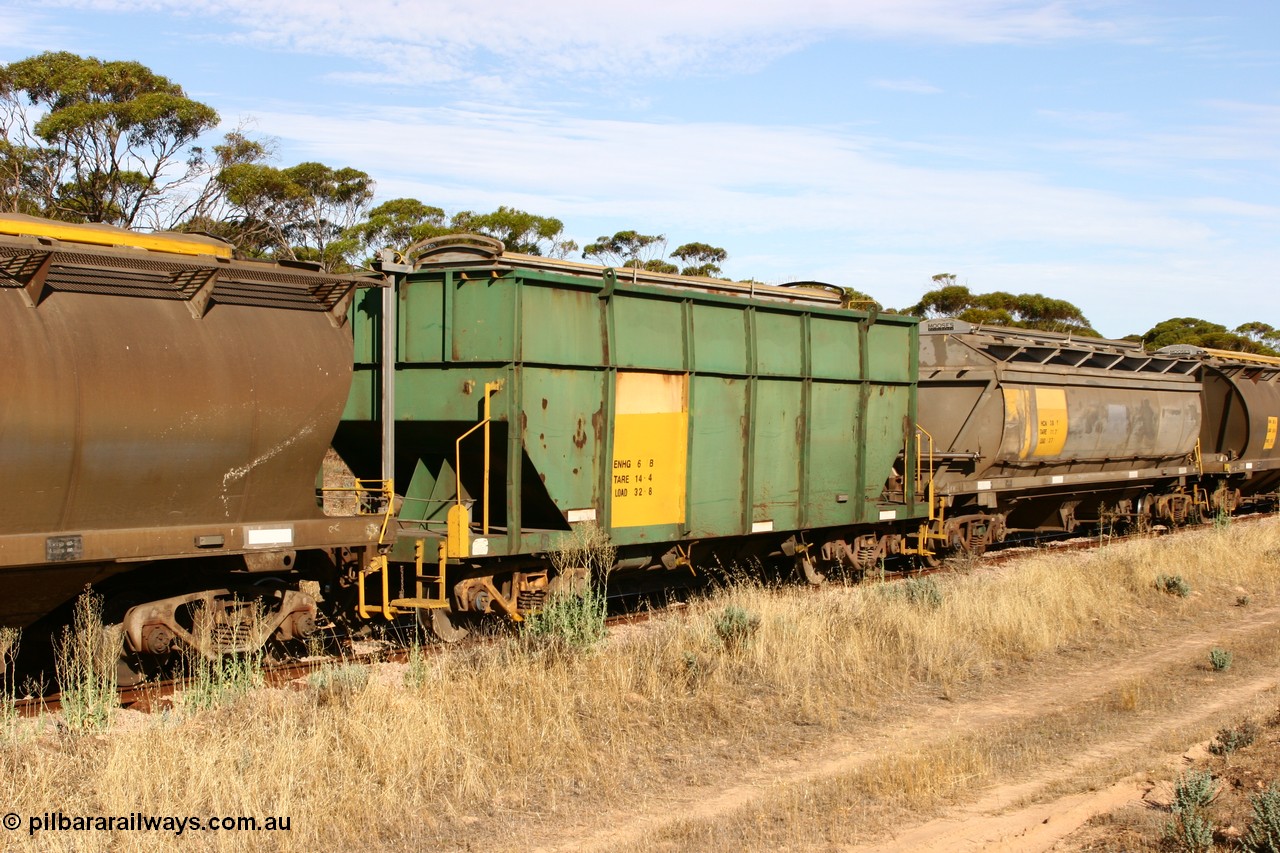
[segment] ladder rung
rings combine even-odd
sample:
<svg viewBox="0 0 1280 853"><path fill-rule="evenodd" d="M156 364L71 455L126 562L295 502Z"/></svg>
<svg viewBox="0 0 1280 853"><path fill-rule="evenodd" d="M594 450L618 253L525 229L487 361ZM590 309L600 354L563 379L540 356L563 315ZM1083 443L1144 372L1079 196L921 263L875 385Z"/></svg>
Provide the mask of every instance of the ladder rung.
<svg viewBox="0 0 1280 853"><path fill-rule="evenodd" d="M448 599L417 598L401 598L399 599L394 599L390 602L393 607L398 607L418 609L431 609L442 608L450 606Z"/></svg>

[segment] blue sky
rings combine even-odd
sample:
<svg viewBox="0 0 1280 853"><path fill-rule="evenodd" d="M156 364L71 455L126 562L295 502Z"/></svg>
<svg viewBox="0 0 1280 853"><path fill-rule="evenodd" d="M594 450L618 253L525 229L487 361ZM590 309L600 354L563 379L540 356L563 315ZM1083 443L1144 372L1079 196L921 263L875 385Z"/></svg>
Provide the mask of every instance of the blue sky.
<svg viewBox="0 0 1280 853"><path fill-rule="evenodd" d="M1280 260L1280 5L1271 0L1226 3L1003 0L651 0L643 5L554 0L529 5L489 0L9 0L0 10L0 62L52 49L142 62L220 111L226 131L247 122L251 133L278 139L279 166L309 160L364 169L377 180L379 201L409 195L452 211L511 205L561 219L579 244L624 228L668 235L670 246L699 239L728 249L727 275L773 282L816 278L864 290L891 307L916 302L934 273L949 272L976 291L1038 292L1074 301L1107 336L1139 332L1171 316L1195 316L1232 326L1254 319L1280 325L1276 278Z"/></svg>

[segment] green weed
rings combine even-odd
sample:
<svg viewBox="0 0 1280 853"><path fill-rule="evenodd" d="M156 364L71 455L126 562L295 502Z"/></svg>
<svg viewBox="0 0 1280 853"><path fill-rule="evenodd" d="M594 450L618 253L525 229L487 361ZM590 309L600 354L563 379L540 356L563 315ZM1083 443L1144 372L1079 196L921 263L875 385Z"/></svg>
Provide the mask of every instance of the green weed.
<svg viewBox="0 0 1280 853"><path fill-rule="evenodd" d="M1246 719L1236 726L1220 729L1215 738L1208 748L1210 752L1217 755L1226 755L1253 744L1261 732L1259 726L1251 720Z"/></svg>
<svg viewBox="0 0 1280 853"><path fill-rule="evenodd" d="M76 601L72 624L63 628L61 635L54 640L55 675L60 691L64 725L72 731L98 730L107 728L112 713L118 705L117 665L123 648L119 627L105 627L102 618L103 599L87 588Z"/></svg>
<svg viewBox="0 0 1280 853"><path fill-rule="evenodd" d="M717 617L714 624L716 633L726 649L732 651L744 647L755 634L760 624L760 617L737 605L729 605Z"/></svg>
<svg viewBox="0 0 1280 853"><path fill-rule="evenodd" d="M197 711L217 707L232 701L261 686L264 682L263 668L265 655L260 647L252 652L237 654L206 654L191 645L183 645L183 664L184 686L182 692L182 705L186 711ZM218 644L214 640L214 618L211 612L207 611L196 619L195 633L198 646L207 649L216 649ZM250 635L259 636L265 631L261 613L254 604Z"/></svg>
<svg viewBox="0 0 1280 853"><path fill-rule="evenodd" d="M0 665L3 671L3 683L0 687L0 731L7 737L12 737L16 730L18 720L17 701L18 691L16 681L16 660L20 643L20 630L12 627L0 627Z"/></svg>
<svg viewBox="0 0 1280 853"><path fill-rule="evenodd" d="M582 651L592 648L606 636L606 598L603 590L593 584L579 591L567 591L551 595L543 608L527 617L523 624L523 636L534 643L558 645Z"/></svg>
<svg viewBox="0 0 1280 853"><path fill-rule="evenodd" d="M430 673L425 655L421 643L416 641L409 647L408 664L405 674L405 685L412 688L419 688L425 685L428 681Z"/></svg>
<svg viewBox="0 0 1280 853"><path fill-rule="evenodd" d="M1189 771L1184 774L1180 774L1175 783L1173 808L1175 812L1206 808L1218 796L1219 784L1209 771Z"/></svg>
<svg viewBox="0 0 1280 853"><path fill-rule="evenodd" d="M607 613L605 586L607 576L615 561L616 551L607 533L594 524L578 524L573 531L550 556L560 586L551 590L544 607L524 618L522 636L537 645L548 645L579 651L590 650L606 636L605 622Z"/></svg>
<svg viewBox="0 0 1280 853"><path fill-rule="evenodd" d="M1172 820L1165 826L1164 837L1175 849L1184 853L1208 853L1213 847L1214 826L1205 811L1217 794L1219 786L1210 773L1191 771L1178 777L1174 791L1174 801L1171 808Z"/></svg>
<svg viewBox="0 0 1280 853"><path fill-rule="evenodd" d="M1248 830L1241 840L1242 849L1248 853L1280 853L1280 786L1274 783L1263 792L1250 798L1252 813L1252 820Z"/></svg>
<svg viewBox="0 0 1280 853"><path fill-rule="evenodd" d="M366 688L369 682L370 670L368 666L349 663L325 666L311 673L308 678L308 684L315 693L317 700L323 704L347 702Z"/></svg>
<svg viewBox="0 0 1280 853"><path fill-rule="evenodd" d="M188 656L184 668L185 680L182 692L182 706L189 711L204 710L220 706L248 693L264 684L262 653L253 653L241 655L224 655L212 660L193 651Z"/></svg>
<svg viewBox="0 0 1280 853"><path fill-rule="evenodd" d="M943 602L943 594L941 589L932 577L911 577L902 582L887 584L880 588L883 595L891 599L902 599L911 604L931 609L940 607Z"/></svg>

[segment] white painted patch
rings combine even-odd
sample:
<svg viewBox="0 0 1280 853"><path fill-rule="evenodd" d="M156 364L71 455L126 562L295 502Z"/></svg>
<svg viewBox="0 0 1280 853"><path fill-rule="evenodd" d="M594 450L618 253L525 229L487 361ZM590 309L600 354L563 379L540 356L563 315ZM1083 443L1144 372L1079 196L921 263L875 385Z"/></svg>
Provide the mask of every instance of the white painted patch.
<svg viewBox="0 0 1280 853"><path fill-rule="evenodd" d="M1059 484L1064 482L1064 475L1053 475L1051 478L1051 484Z"/></svg>
<svg viewBox="0 0 1280 853"><path fill-rule="evenodd" d="M1135 479L1139 476L1137 471L1130 471L1127 476L1131 479Z"/></svg>
<svg viewBox="0 0 1280 853"><path fill-rule="evenodd" d="M774 527L772 520L764 520L766 521L753 522L751 529L751 533L768 532L773 531Z"/></svg>
<svg viewBox="0 0 1280 853"><path fill-rule="evenodd" d="M1253 467L1253 463L1249 462L1246 462L1244 466L1246 471L1247 470L1251 470Z"/></svg>
<svg viewBox="0 0 1280 853"><path fill-rule="evenodd" d="M281 442L253 460L242 466L235 467L225 473L223 477L223 491L220 497L226 514L230 514L228 491L231 483L243 479L256 467L272 459L304 437L310 434L315 428L315 424L307 424L300 431Z"/></svg>
<svg viewBox="0 0 1280 853"><path fill-rule="evenodd" d="M588 509L572 509L567 511L566 516L568 522L572 523L590 521L595 521L597 516L594 508Z"/></svg>
<svg viewBox="0 0 1280 853"><path fill-rule="evenodd" d="M245 527L244 532L244 547L255 548L289 546L293 545L293 529L290 525L282 527Z"/></svg>
<svg viewBox="0 0 1280 853"><path fill-rule="evenodd" d="M882 510L879 514L879 520L884 521L897 519L897 510Z"/></svg>
<svg viewBox="0 0 1280 853"><path fill-rule="evenodd" d="M991 481L978 481L976 484L976 490L991 490Z"/></svg>
<svg viewBox="0 0 1280 853"><path fill-rule="evenodd" d="M1177 470L1179 475L1184 475L1187 473L1188 469L1185 467L1181 467Z"/></svg>
<svg viewBox="0 0 1280 853"><path fill-rule="evenodd" d="M484 556L489 554L489 543L487 538L480 537L472 540L471 545L471 556Z"/></svg>

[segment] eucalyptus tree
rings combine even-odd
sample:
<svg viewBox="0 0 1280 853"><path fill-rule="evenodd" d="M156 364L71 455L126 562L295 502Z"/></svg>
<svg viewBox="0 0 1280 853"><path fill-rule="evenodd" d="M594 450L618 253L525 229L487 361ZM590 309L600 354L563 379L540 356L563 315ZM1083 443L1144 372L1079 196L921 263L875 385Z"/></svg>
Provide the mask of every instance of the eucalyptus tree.
<svg viewBox="0 0 1280 853"><path fill-rule="evenodd" d="M725 249L700 242L693 242L681 245L671 252L671 257L678 259L686 265L680 270L683 275L710 277L718 277L721 273L720 265L728 259L728 254Z"/></svg>
<svg viewBox="0 0 1280 853"><path fill-rule="evenodd" d="M525 254L562 258L579 249L577 243L564 237L564 226L562 221L556 218L534 214L511 207L501 206L489 213L478 213L471 211L462 211L454 215L449 222L454 231L465 231L491 236L502 241L507 251Z"/></svg>
<svg viewBox="0 0 1280 853"><path fill-rule="evenodd" d="M925 293L917 303L906 309L910 313L925 317L955 317L971 322L1076 334L1098 337L1080 308L1070 302L1036 293L1015 294L1003 291L988 293L974 293L966 286L957 284L955 274L941 273L931 278L937 287Z"/></svg>
<svg viewBox="0 0 1280 853"><path fill-rule="evenodd" d="M133 61L107 61L65 52L47 52L0 67L0 128L5 136L0 152L0 203L9 211L40 214L66 220L129 226L168 224L166 202L182 187L200 179L200 160L191 158L189 147L201 135L219 122L215 109L188 97L179 85Z"/></svg>

